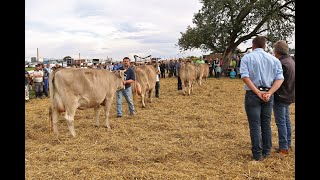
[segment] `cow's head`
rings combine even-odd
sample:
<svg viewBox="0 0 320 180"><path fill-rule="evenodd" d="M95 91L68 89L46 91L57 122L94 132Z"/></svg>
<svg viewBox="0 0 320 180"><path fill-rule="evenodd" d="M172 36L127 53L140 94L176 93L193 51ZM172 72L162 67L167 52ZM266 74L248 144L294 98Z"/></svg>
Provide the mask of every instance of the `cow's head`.
<svg viewBox="0 0 320 180"><path fill-rule="evenodd" d="M125 88L124 83L125 77L125 73L124 75L125 70L117 70L112 72L116 73L114 74L121 80L117 82L119 82L117 87L117 91L120 90L124 89Z"/></svg>

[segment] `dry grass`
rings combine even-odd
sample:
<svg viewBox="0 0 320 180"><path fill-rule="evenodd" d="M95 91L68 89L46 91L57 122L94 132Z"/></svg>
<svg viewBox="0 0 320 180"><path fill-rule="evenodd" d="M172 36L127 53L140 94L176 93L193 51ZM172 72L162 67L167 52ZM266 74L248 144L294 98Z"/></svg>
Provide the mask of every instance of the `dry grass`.
<svg viewBox="0 0 320 180"><path fill-rule="evenodd" d="M111 111L110 122L113 129L109 131L105 127L94 128L94 109L84 110L78 110L75 119L75 129L78 135L73 139L68 130L65 120L60 116L59 126L60 134L59 138L49 135L47 131L49 99L38 100L34 99L26 104L26 129L25 133L26 141L25 151L26 179L161 179L295 179L295 105L291 104L291 117L293 132L293 149L288 156L281 155L272 150L271 157L260 162L251 162L251 149L248 124L244 107L244 83L239 79L217 79L209 78L201 87L197 86L191 96L183 96L181 91L177 91L177 78L172 78L160 79L160 99L155 99L151 104L147 103L145 109L141 109L140 96L135 99L136 116L132 118L128 116L128 107L126 102L122 103L125 116L121 119L116 119L115 98ZM272 120L273 147L278 147L277 129L273 117ZM104 114L101 110L100 119L100 124L103 124Z"/></svg>

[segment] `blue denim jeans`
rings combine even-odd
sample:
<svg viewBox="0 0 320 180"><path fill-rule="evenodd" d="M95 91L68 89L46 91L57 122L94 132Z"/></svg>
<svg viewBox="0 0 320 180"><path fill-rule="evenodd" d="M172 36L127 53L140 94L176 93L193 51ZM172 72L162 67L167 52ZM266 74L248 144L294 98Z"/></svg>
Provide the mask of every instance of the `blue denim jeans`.
<svg viewBox="0 0 320 180"><path fill-rule="evenodd" d="M48 90L49 86L49 79L48 78L43 80L44 82L43 91L46 96L50 95L49 94Z"/></svg>
<svg viewBox="0 0 320 180"><path fill-rule="evenodd" d="M116 98L116 104L117 114L118 116L122 116L122 96L124 96L128 104L130 113L134 113L134 106L132 96L132 89L133 88L130 87L117 91Z"/></svg>
<svg viewBox="0 0 320 180"><path fill-rule="evenodd" d="M292 133L291 126L289 106L290 104L285 103L275 100L273 106L275 121L278 128L279 150L285 149L288 149L290 146L291 148L291 141Z"/></svg>
<svg viewBox="0 0 320 180"><path fill-rule="evenodd" d="M270 126L274 95L271 96L269 101L265 102L261 99L252 91L246 91L245 100L245 108L249 124L251 142L252 148L251 148L254 160L261 160L262 156L269 156L271 149L272 145L272 141L271 124Z"/></svg>

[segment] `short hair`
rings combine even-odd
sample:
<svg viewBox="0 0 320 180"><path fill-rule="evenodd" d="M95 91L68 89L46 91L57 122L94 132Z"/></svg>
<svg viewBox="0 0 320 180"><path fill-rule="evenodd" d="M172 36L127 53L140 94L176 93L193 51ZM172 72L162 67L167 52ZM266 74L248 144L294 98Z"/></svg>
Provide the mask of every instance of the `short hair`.
<svg viewBox="0 0 320 180"><path fill-rule="evenodd" d="M273 47L274 47L274 51L281 55L288 55L289 53L289 48L287 42L284 40L280 40L276 42Z"/></svg>
<svg viewBox="0 0 320 180"><path fill-rule="evenodd" d="M128 59L130 62L130 58L129 57L125 57L124 56L123 61L126 59Z"/></svg>
<svg viewBox="0 0 320 180"><path fill-rule="evenodd" d="M257 48L263 48L264 49L266 45L266 38L263 36L256 36L252 41L252 42L256 47Z"/></svg>

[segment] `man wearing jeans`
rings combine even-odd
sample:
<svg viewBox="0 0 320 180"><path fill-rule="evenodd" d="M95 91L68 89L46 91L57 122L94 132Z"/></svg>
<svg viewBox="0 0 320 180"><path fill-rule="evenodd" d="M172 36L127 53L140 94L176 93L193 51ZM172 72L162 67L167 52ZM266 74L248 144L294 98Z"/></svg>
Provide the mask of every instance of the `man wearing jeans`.
<svg viewBox="0 0 320 180"><path fill-rule="evenodd" d="M125 89L124 89L117 91L116 97L116 101L117 117L120 118L122 117L122 96L124 96L128 104L131 117L132 115L133 117L135 112L132 96L132 92L131 85L135 80L134 70L130 67L130 60L128 57L124 57L123 60L123 64L124 66L117 70L125 70L125 79L124 81Z"/></svg>
<svg viewBox="0 0 320 180"><path fill-rule="evenodd" d="M266 43L265 37L261 36L257 36L252 41L252 52L246 55L241 59L240 74L245 84L245 88L246 92L245 97L245 108L249 125L252 150L253 160L260 161L264 157L269 157L272 145L271 132L271 118L273 102L273 94L281 85L284 78L280 61L275 57L264 51ZM264 95L267 91L269 96L265 98Z"/></svg>
<svg viewBox="0 0 320 180"><path fill-rule="evenodd" d="M274 43L274 52L275 56L280 60L283 69L284 81L278 90L274 94L274 106L273 106L275 121L278 128L279 148L279 152L283 154L288 154L288 149L291 148L291 133L292 135L290 116L290 109L289 107L291 103L294 103L295 97L295 64L294 60L290 57L288 43L287 45L286 41L281 40Z"/></svg>

